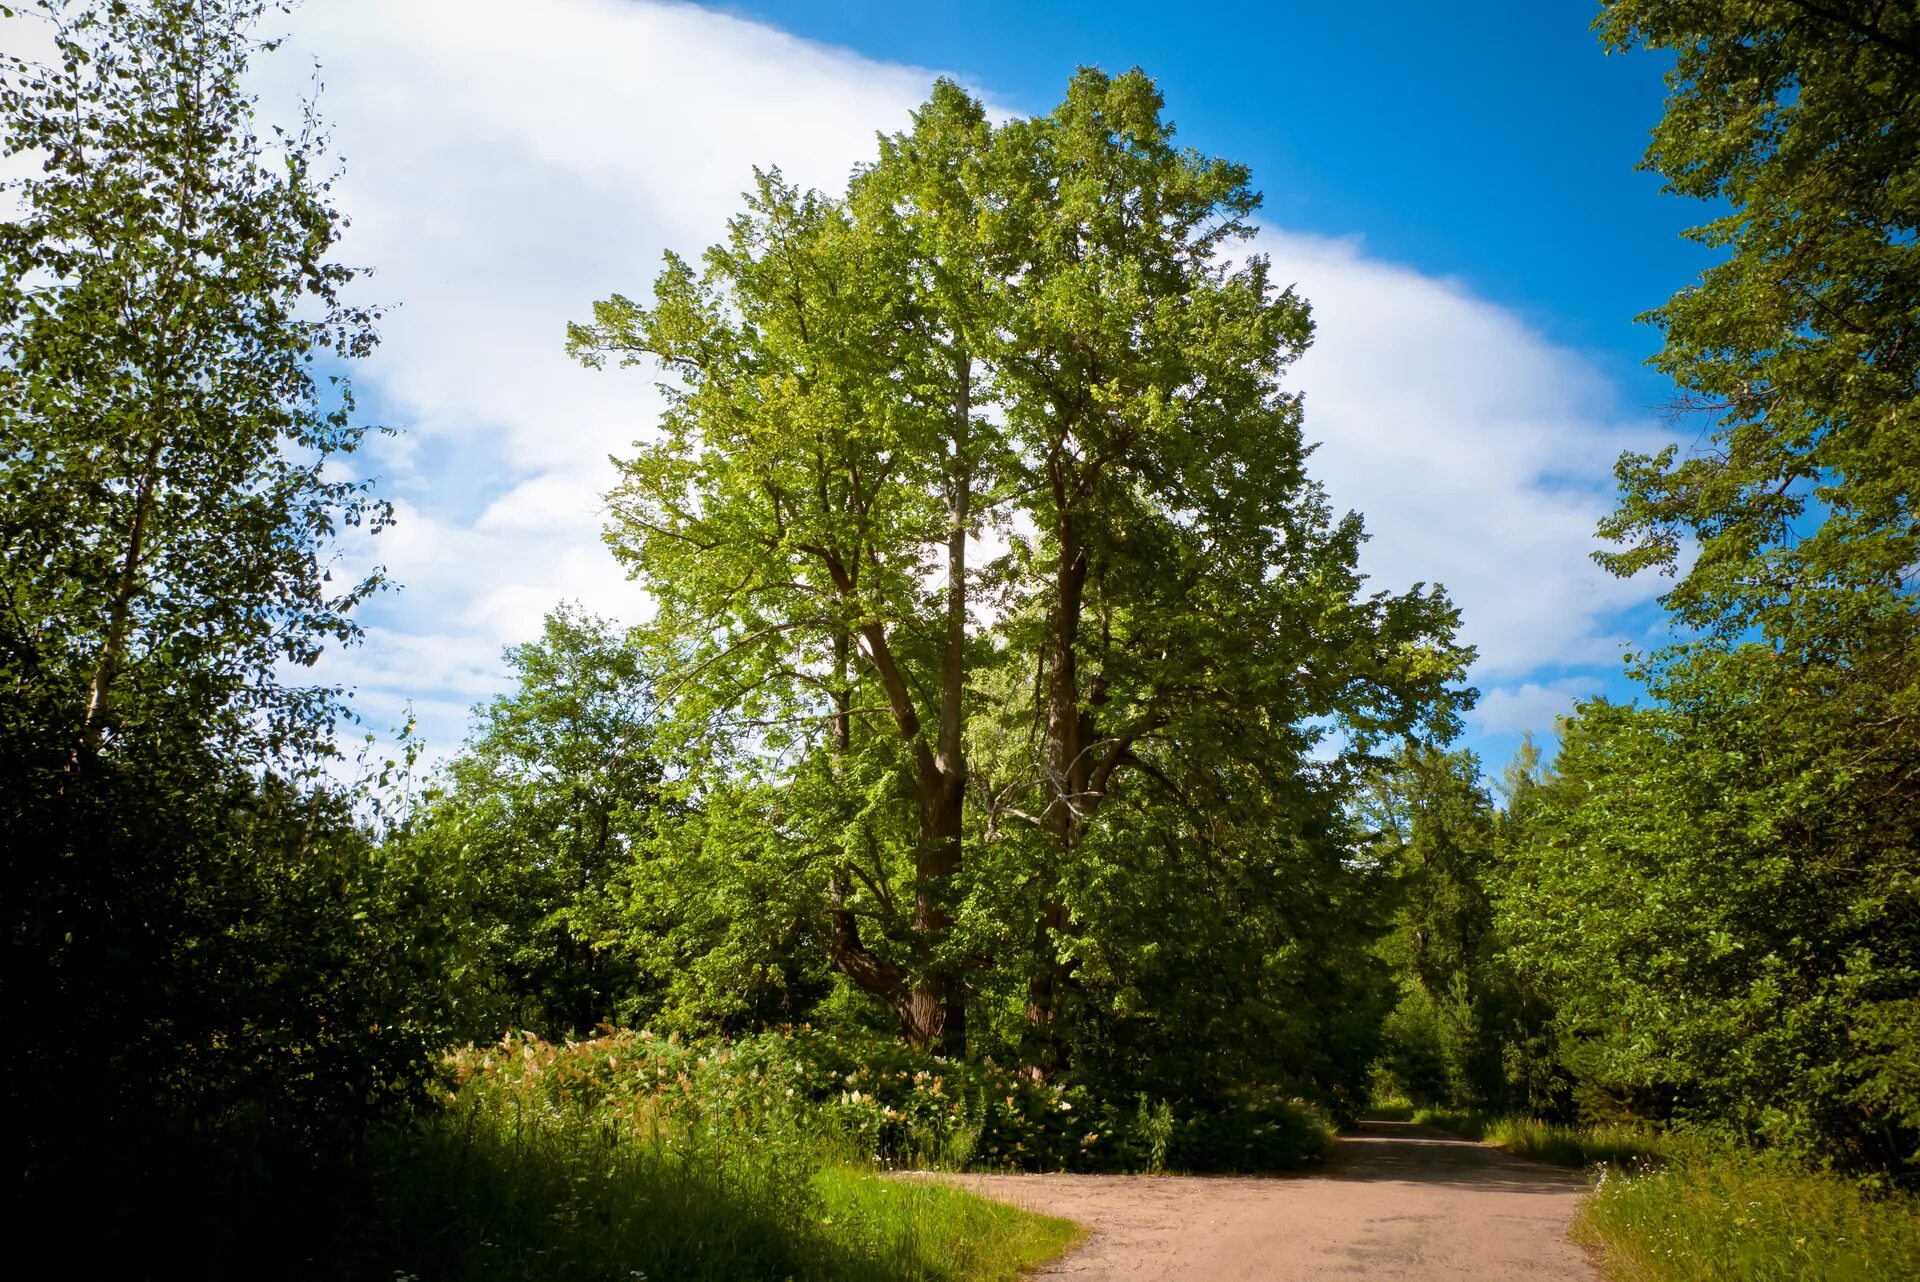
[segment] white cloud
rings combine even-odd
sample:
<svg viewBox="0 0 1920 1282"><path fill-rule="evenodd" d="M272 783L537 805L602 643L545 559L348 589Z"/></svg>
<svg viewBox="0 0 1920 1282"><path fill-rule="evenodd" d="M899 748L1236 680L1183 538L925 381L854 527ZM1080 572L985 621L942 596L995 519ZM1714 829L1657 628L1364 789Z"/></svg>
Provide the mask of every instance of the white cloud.
<svg viewBox="0 0 1920 1282"><path fill-rule="evenodd" d="M267 112L284 120L317 58L322 65L321 108L348 168L336 194L353 221L340 256L377 268L362 295L397 305L382 323L383 345L356 378L407 436L376 451L367 464L402 501L397 524L349 559L383 562L404 592L376 603L366 644L325 661L320 676L357 685L366 722L392 725L410 697L431 747L446 751L463 736L465 704L501 687L500 647L531 637L556 601L576 598L602 614L638 618L647 604L600 543L601 494L614 479L607 458L647 431L658 403L646 374L587 372L564 355L564 326L610 292L644 293L669 247L692 255L719 236L757 166L778 166L797 182L833 189L924 96L933 73L870 61L722 14L686 6L609 0L547 0L536 9L502 0L329 0L296 10L288 47L260 64Z"/></svg>
<svg viewBox="0 0 1920 1282"><path fill-rule="evenodd" d="M412 694L431 745L449 749L465 730L457 710L500 684L499 646L530 637L554 602L576 597L598 612L635 617L646 604L599 543L600 494L613 479L606 457L646 432L658 403L644 372L585 372L563 354L564 326L609 292L644 293L667 247L692 254L721 234L755 165L779 164L795 181L834 189L926 92L932 72L871 61L709 10L635 0L547 0L536 10L503 0L331 0L297 10L292 51L268 60L270 101L286 102L302 85L308 53L324 62L323 110L349 168L337 194L354 221L342 255L379 268L368 293L398 305L359 381L412 437L374 459L405 510L373 548L407 590L368 614L379 626L359 651L328 659L326 674L359 684L368 721L380 723ZM1308 435L1324 442L1313 463L1338 506L1362 509L1373 534L1364 562L1381 587L1442 580L1465 610L1467 637L1482 650L1475 678L1493 686L1478 724L1503 725L1559 687L1524 680L1540 664L1610 663L1618 648L1612 616L1650 591L1606 578L1586 561L1611 459L1632 435L1615 425L1608 386L1588 365L1459 285L1368 257L1358 243L1265 231L1259 245L1315 305L1319 339L1296 373L1308 396Z"/></svg>
<svg viewBox="0 0 1920 1282"><path fill-rule="evenodd" d="M1659 591L1655 583L1614 579L1590 562L1595 522L1610 508L1612 462L1622 449L1651 442L1647 427L1616 419L1612 389L1587 361L1550 343L1512 313L1475 297L1461 285L1367 257L1356 240L1332 240L1268 230L1259 240L1281 282L1295 282L1313 307L1317 329L1314 346L1296 367L1296 383L1306 391L1307 436L1321 443L1310 464L1338 507L1359 509L1371 535L1362 563L1380 586L1398 588L1414 581L1443 582L1463 612L1463 636L1480 650L1473 676L1483 682L1509 681L1545 663L1609 665L1621 652L1614 616Z"/></svg>
<svg viewBox="0 0 1920 1282"><path fill-rule="evenodd" d="M1487 691L1471 715L1474 724L1483 734L1504 735L1531 732L1542 737L1554 733L1556 719L1571 712L1574 702L1597 694L1599 683L1591 679L1575 677L1541 682L1530 681Z"/></svg>

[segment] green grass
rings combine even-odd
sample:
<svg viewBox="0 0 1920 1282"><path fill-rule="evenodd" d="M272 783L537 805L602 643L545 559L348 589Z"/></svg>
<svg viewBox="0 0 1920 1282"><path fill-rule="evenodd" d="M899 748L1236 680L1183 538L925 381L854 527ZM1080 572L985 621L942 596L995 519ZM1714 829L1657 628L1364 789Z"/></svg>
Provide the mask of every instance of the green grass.
<svg viewBox="0 0 1920 1282"><path fill-rule="evenodd" d="M665 1108L652 1096L584 1100L543 1096L522 1081L484 1074L468 1081L446 1112L373 1145L360 1212L332 1255L313 1271L321 1277L506 1282L522 1279L765 1279L944 1282L1009 1279L1068 1248L1079 1236L1079 1226L994 1203L949 1186L885 1177L846 1162L845 1138L811 1127L776 1094Z"/></svg>
<svg viewBox="0 0 1920 1282"><path fill-rule="evenodd" d="M1920 1199L1902 1194L1877 1195L1844 1178L1799 1167L1784 1159L1625 1127L1562 1126L1525 1118L1492 1118L1469 1112L1420 1109L1413 1118L1536 1160L1596 1169L1596 1186L1581 1210L1575 1233L1600 1251L1609 1274L1622 1282L1791 1282L1806 1278L1834 1282L1886 1282L1920 1277Z"/></svg>
<svg viewBox="0 0 1920 1282"><path fill-rule="evenodd" d="M1490 1117L1470 1112L1421 1109L1414 1111L1413 1120L1438 1127L1530 1159L1563 1166L1586 1167L1603 1163L1617 1166L1660 1158L1673 1151L1673 1142L1658 1134L1626 1126L1567 1126L1524 1117Z"/></svg>
<svg viewBox="0 0 1920 1282"><path fill-rule="evenodd" d="M1395 1114L1403 1120L1409 1119L1417 1123L1439 1127L1465 1138L1478 1141L1484 1138L1490 1118L1476 1112L1419 1107L1406 1114Z"/></svg>
<svg viewBox="0 0 1920 1282"><path fill-rule="evenodd" d="M1575 1231L1600 1249L1610 1274L1626 1282L1705 1282L1709 1279L1767 1282L1817 1278L1833 1282L1876 1282L1920 1278L1920 1202L1907 1195L1877 1196L1838 1176L1802 1170L1758 1155L1718 1152L1694 1154L1661 1164L1606 1169L1584 1207Z"/></svg>
<svg viewBox="0 0 1920 1282"><path fill-rule="evenodd" d="M875 1174L847 1167L824 1170L817 1181L831 1234L854 1257L884 1265L884 1277L935 1280L979 1279L983 1282L1015 1279L1032 1266L1057 1256L1084 1237L1084 1228L1070 1221L1038 1215L979 1197L938 1181Z"/></svg>

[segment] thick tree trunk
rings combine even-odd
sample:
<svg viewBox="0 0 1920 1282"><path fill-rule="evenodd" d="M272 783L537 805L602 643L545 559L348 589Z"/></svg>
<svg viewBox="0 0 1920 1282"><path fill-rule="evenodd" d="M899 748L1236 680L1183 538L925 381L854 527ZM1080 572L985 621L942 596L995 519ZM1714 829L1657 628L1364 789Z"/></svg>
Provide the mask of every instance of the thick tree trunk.
<svg viewBox="0 0 1920 1282"><path fill-rule="evenodd" d="M911 1040L911 1014L903 970L875 955L862 939L857 917L848 906L852 879L845 866L835 868L829 877L827 946L830 964L864 990L886 1003L900 1018ZM837 769L851 748L851 696L848 685L850 640L843 631L834 636L835 660L834 712L830 721L830 748Z"/></svg>
<svg viewBox="0 0 1920 1282"><path fill-rule="evenodd" d="M948 497L947 586L941 693L935 751L930 761L923 755L919 764L921 844L916 871L915 930L922 947L921 981L913 996L913 1039L954 1056L964 1055L966 1040L964 986L952 963L931 957L945 942L952 925L951 880L962 864L966 768L964 752L964 703L967 621L966 544L971 518L972 469L969 454L972 362L964 350L956 360Z"/></svg>
<svg viewBox="0 0 1920 1282"><path fill-rule="evenodd" d="M1046 761L1048 794L1041 824L1052 839L1054 865L1043 880L1041 906L1035 926L1034 963L1029 975L1026 1007L1027 1035L1024 1057L1027 1073L1037 1078L1049 1078L1065 1066L1066 1055L1058 1024L1059 1007L1069 968L1059 960L1059 942L1069 926L1069 913L1058 891L1059 870L1070 860L1089 801L1090 762L1084 741L1089 728L1081 713L1077 653L1078 635L1089 564L1066 505L1065 486L1056 480L1056 503L1061 514L1058 532L1059 562L1056 570L1047 660L1049 677L1046 688Z"/></svg>
<svg viewBox="0 0 1920 1282"><path fill-rule="evenodd" d="M861 627L862 648L885 690L899 731L914 747L919 836L915 857L912 972L880 959L861 943L856 917L845 905L851 888L843 870L830 885L829 955L834 966L897 1011L905 1039L916 1048L964 1056L966 1041L964 983L950 960L939 958L952 926L951 882L962 861L966 768L964 754L964 703L967 615L966 540L971 517L972 468L968 452L972 362L963 351L957 359L948 485L947 594L939 715L935 745L930 749L884 628L872 622ZM846 686L847 637L836 641L838 679L832 733L835 754L844 755L850 747L850 700ZM852 589L851 577L835 566L836 582L844 593Z"/></svg>

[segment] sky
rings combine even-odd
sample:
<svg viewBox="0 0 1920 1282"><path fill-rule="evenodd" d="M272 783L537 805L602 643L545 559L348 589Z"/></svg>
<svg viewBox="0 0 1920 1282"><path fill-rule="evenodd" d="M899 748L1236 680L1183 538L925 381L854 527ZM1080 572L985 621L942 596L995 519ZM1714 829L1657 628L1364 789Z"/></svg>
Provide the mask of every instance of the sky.
<svg viewBox="0 0 1920 1282"><path fill-rule="evenodd" d="M644 295L665 249L694 254L721 235L757 163L832 192L924 96L935 74L951 74L1004 114L1047 111L1077 64L1155 75L1185 144L1250 164L1265 197L1257 245L1314 305L1318 338L1292 378L1305 391L1313 470L1339 507L1363 511L1371 534L1362 565L1380 588L1441 581L1461 607L1481 697L1463 738L1496 770L1528 730L1545 734L1577 696L1632 693L1619 676L1622 653L1658 640L1657 581L1613 581L1590 563L1594 523L1609 507L1612 459L1670 434L1658 412L1672 390L1644 364L1658 336L1632 319L1696 275L1704 260L1677 233L1700 215L1634 167L1661 105L1661 66L1648 55L1605 56L1588 29L1587 3L1211 4L1203 15L1161 3L924 5L768 0L715 8L637 0L315 0L291 16L289 44L260 67L264 110L283 115L319 70L321 108L346 167L336 193L352 219L341 257L375 268L360 297L388 305L382 348L354 376L368 417L404 429L353 460L397 505L399 521L371 542L344 549L349 568L378 560L400 586L364 608L365 644L324 659L319 676L351 685L364 723L379 732L412 715L434 756L458 747L472 705L507 688L502 648L531 638L562 599L612 617L641 618L646 601L599 541L611 455L647 434L660 404L646 371L585 371L564 355L564 326L610 292Z"/></svg>

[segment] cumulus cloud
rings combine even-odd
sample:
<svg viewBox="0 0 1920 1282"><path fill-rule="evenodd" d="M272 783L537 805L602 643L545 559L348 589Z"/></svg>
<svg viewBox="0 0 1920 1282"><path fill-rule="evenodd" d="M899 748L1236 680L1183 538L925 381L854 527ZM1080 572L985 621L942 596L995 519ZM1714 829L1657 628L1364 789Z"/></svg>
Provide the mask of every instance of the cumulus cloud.
<svg viewBox="0 0 1920 1282"><path fill-rule="evenodd" d="M644 292L668 248L694 254L721 234L756 166L779 166L796 182L834 189L872 149L875 132L903 127L934 73L871 61L698 7L617 0L546 0L534 21L524 5L492 0L330 0L296 9L286 49L260 64L266 110L284 120L321 63L321 107L347 168L336 195L353 220L340 255L376 269L362 296L389 304L380 351L356 373L365 401L408 433L362 462L400 502L397 524L347 557L354 565L384 564L403 591L374 603L365 645L327 660L320 676L354 685L365 720L390 725L410 698L430 744L447 750L462 738L466 704L501 687L501 647L534 636L546 610L568 598L615 617L640 617L647 603L600 544L601 496L614 479L608 458L645 433L659 404L646 375L586 372L563 353L564 326L610 292Z"/></svg>
<svg viewBox="0 0 1920 1282"><path fill-rule="evenodd" d="M834 190L926 93L933 72L869 60L717 12L643 0L545 0L536 22L505 0L332 0L296 11L292 50L269 60L268 99L286 103L304 86L306 53L324 64L322 108L349 168L337 194L354 219L343 256L378 267L369 295L394 303L381 350L358 374L373 403L412 435L368 461L403 503L400 524L352 556L382 560L406 591L375 606L367 645L328 661L327 675L358 685L368 720L386 717L411 695L431 744L450 748L464 732L459 708L500 686L499 646L532 637L550 606L571 597L602 613L636 618L647 605L599 543L600 495L613 479L607 457L646 432L658 404L643 372L584 372L563 355L564 325L611 291L644 292L666 248L692 253L719 236L755 166L779 165L793 180ZM1589 365L1460 285L1370 257L1361 243L1264 230L1257 245L1314 304L1319 338L1296 372L1308 396L1308 434L1322 442L1313 464L1338 506L1363 510L1372 534L1364 565L1381 587L1443 581L1461 605L1487 697L1480 725L1503 725L1543 703L1539 666L1608 662L1618 651L1615 616L1648 591L1601 575L1586 560L1613 456L1641 433L1617 422L1610 388Z"/></svg>
<svg viewBox="0 0 1920 1282"><path fill-rule="evenodd" d="M1473 715L1474 724L1483 734L1494 735L1521 734L1529 731L1543 735L1552 733L1558 718L1570 713L1575 702L1596 694L1591 678L1561 678L1543 682L1531 681L1491 689L1485 692Z"/></svg>
<svg viewBox="0 0 1920 1282"><path fill-rule="evenodd" d="M1259 240L1281 282L1294 282L1314 307L1316 342L1296 368L1296 383L1306 391L1307 435L1320 443L1311 464L1337 506L1361 510L1371 536L1362 564L1379 585L1398 588L1413 581L1443 582L1463 613L1463 634L1480 652L1474 676L1484 682L1505 682L1543 665L1606 664L1622 649L1615 618L1659 589L1648 582L1618 580L1592 565L1593 529L1612 501L1611 464L1622 449L1651 442L1647 426L1618 420L1613 389L1586 361L1548 342L1513 313L1475 297L1460 284L1368 257L1357 239L1335 240L1268 230Z"/></svg>

